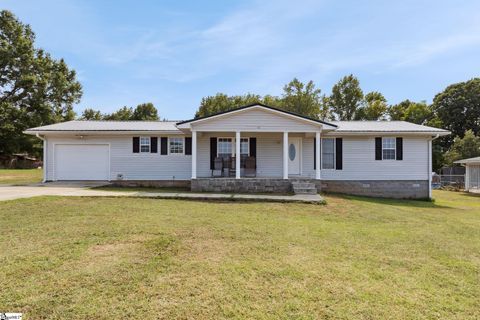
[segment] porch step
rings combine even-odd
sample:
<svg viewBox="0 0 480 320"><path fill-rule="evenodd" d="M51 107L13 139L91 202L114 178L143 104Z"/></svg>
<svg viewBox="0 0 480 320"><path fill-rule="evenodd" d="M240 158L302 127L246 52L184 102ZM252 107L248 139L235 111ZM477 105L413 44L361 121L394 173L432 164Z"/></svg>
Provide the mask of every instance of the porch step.
<svg viewBox="0 0 480 320"><path fill-rule="evenodd" d="M317 194L317 190L314 183L308 182L292 182L292 184L293 190L295 194Z"/></svg>

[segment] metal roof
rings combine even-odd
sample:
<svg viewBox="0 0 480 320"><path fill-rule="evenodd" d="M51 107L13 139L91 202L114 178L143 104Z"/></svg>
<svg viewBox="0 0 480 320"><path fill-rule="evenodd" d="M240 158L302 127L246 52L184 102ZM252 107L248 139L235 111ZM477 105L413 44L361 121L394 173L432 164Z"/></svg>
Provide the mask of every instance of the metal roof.
<svg viewBox="0 0 480 320"><path fill-rule="evenodd" d="M337 132L406 132L411 132L428 133L449 134L449 131L442 129L421 125L416 124L404 121L333 121L330 122L338 126L338 129L333 132Z"/></svg>
<svg viewBox="0 0 480 320"><path fill-rule="evenodd" d="M180 131L176 126L176 121L107 121L85 120L74 120L71 121L59 123L33 128L27 129L26 132L45 132L50 131L54 132L77 131L131 131Z"/></svg>
<svg viewBox="0 0 480 320"><path fill-rule="evenodd" d="M24 132L34 134L40 132L140 132L161 132L182 133L177 127L178 121L107 121L85 120L74 120L71 121L59 123L28 129ZM444 135L449 134L449 131L437 128L419 125L403 121L332 121L329 123L339 127L331 133L353 133L399 133L403 132L408 133L414 133L437 134Z"/></svg>
<svg viewBox="0 0 480 320"><path fill-rule="evenodd" d="M471 163L480 163L480 157L476 157L472 158L469 158L456 161L454 163L466 164Z"/></svg>

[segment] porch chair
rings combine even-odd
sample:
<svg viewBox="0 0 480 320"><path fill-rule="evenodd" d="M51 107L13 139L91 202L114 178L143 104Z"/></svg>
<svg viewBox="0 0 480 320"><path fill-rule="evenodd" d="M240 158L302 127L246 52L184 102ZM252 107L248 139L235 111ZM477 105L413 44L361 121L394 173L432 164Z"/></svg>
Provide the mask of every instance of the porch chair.
<svg viewBox="0 0 480 320"><path fill-rule="evenodd" d="M212 177L222 177L223 175L224 167L223 163L223 159L219 157L216 157L214 160L214 168L212 171Z"/></svg>
<svg viewBox="0 0 480 320"><path fill-rule="evenodd" d="M236 159L237 158L233 157L228 158L230 159L228 169L228 175L231 176L235 176L236 174Z"/></svg>
<svg viewBox="0 0 480 320"><path fill-rule="evenodd" d="M255 157L250 156L245 158L245 166L244 175L247 177L256 177L256 161Z"/></svg>

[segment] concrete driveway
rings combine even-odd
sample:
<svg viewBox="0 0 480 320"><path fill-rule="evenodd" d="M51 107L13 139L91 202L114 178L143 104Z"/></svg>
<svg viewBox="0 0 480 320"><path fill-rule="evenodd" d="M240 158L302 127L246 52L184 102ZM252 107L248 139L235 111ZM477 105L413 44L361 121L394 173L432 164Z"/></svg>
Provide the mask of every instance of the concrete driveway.
<svg viewBox="0 0 480 320"><path fill-rule="evenodd" d="M21 198L28 198L38 196L54 195L59 196L80 196L123 195L124 193L98 190L90 189L88 188L109 184L105 182L90 182L54 182L42 184L43 183L23 186L5 185L0 185L0 201L11 200Z"/></svg>
<svg viewBox="0 0 480 320"><path fill-rule="evenodd" d="M229 194L223 193L219 194L199 193L183 192L175 193L165 192L149 192L109 191L90 189L92 187L105 185L109 182L48 182L50 183L22 186L0 185L0 201L2 201L40 196L93 196L97 197L108 196L124 196L163 199L217 200L226 201L238 200L247 201L293 202L300 203L307 203L324 204L324 199L317 194L280 195L244 194Z"/></svg>

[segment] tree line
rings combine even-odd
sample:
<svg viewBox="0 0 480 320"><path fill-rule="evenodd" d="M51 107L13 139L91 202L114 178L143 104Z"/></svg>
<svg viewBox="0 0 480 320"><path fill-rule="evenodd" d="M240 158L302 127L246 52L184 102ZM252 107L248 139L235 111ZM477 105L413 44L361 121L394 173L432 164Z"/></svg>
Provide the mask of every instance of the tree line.
<svg viewBox="0 0 480 320"><path fill-rule="evenodd" d="M434 168L438 168L444 164L450 164L457 159L480 156L480 77L463 82L452 84L434 97L431 104L421 101L405 100L397 104L390 105L379 91L364 93L357 78L350 74L339 80L328 94L323 94L313 81L304 83L295 78L283 87L281 96L269 95L247 94L230 96L223 93L205 97L201 101L195 117L201 117L254 103L261 103L313 118L329 120L403 120L419 124L444 128L451 131L452 135L434 141ZM28 128L76 119L73 105L79 103L82 96L82 86L76 78L76 72L69 68L63 59L56 59L42 49L34 47L35 35L30 26L21 22L10 11L4 10L0 12L0 154L28 153L37 156L41 154L41 145L37 138L22 134ZM86 108L78 118L89 120L159 120L158 111L152 103L143 103L134 108L125 106L114 112L105 114L92 108Z"/></svg>
<svg viewBox="0 0 480 320"><path fill-rule="evenodd" d="M463 82L452 84L433 98L433 102L429 104L425 101L412 101L408 99L396 104L389 104L383 94L377 91L369 92L365 94L361 88L358 78L351 74L340 79L332 88L330 93L325 94L311 81L304 83L295 78L284 86L281 96L248 94L231 96L221 93L203 98L195 117L201 117L229 110L244 105L255 103L261 103L313 118L325 120L338 120L342 121L363 120L377 121L384 120L398 120L447 129L453 133L449 136L443 137L434 141L433 148L433 167L437 169L444 165L450 165L458 159L480 156L480 78L476 78Z"/></svg>

